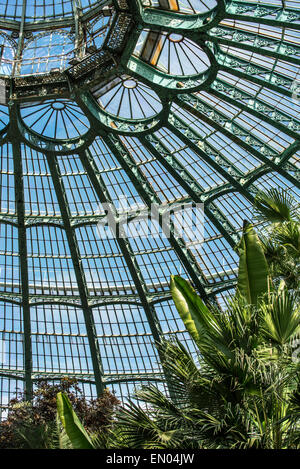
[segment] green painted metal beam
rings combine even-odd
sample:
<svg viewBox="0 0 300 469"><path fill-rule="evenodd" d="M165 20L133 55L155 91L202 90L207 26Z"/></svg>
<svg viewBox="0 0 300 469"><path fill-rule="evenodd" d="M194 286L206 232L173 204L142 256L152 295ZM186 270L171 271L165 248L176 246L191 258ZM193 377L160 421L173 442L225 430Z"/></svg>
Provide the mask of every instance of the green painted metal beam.
<svg viewBox="0 0 300 469"><path fill-rule="evenodd" d="M81 106L89 116L91 121L95 127L99 129L99 134L104 140L113 153L120 165L128 175L133 184L149 208L151 208L151 204L155 204L159 206L161 202L153 190L148 181L137 167L135 162L128 151L121 142L118 136L111 134L107 134L107 129L102 127L102 122L98 120L94 107L93 101L88 100L86 96L79 94L78 98L81 102ZM173 246L179 258L185 267L195 285L203 296L203 297L207 297L203 286L206 282L200 269L194 257L186 247L182 239L176 238L171 228L170 244ZM200 278L204 279L200 282Z"/></svg>
<svg viewBox="0 0 300 469"><path fill-rule="evenodd" d="M75 30L75 40L74 47L75 45L76 56L80 59L84 57L85 50L84 49L84 32L82 18L82 9L81 0L72 0L73 14Z"/></svg>
<svg viewBox="0 0 300 469"><path fill-rule="evenodd" d="M57 157L55 154L47 153L46 155L48 164L56 194L65 229L73 264L75 274L81 301L90 350L96 386L97 394L101 395L104 389L103 376L103 371L100 354L99 344L97 339L95 326L94 322L93 313L88 303L88 293L84 274L80 260L80 256L75 233L70 223L70 213L64 187L59 168Z"/></svg>
<svg viewBox="0 0 300 469"><path fill-rule="evenodd" d="M139 374L118 374L114 375L112 374L108 375L105 379L105 387L109 384L116 384L126 382L156 381L165 381L165 378L163 374L158 372L146 372ZM39 374L33 376L33 381L37 383L46 379L52 381L61 379L65 377L65 373L60 372L40 372ZM92 374L87 373L68 373L68 376L75 379L81 383L91 384L96 385L95 381ZM18 370L10 369L12 370L0 370L0 377L22 381L25 381L24 375ZM4 408L7 406L0 406Z"/></svg>
<svg viewBox="0 0 300 469"><path fill-rule="evenodd" d="M197 154L228 181L234 189L239 191L243 195L252 203L254 199L250 192L244 188L241 182L242 177L240 176L239 172L236 172L232 164L228 164L219 153L211 149L210 145L203 141L199 134L174 113L170 113L168 128Z"/></svg>
<svg viewBox="0 0 300 469"><path fill-rule="evenodd" d="M215 108L209 105L198 96L190 95L179 95L175 101L185 109L195 116L230 138L234 142L254 156L272 170L275 170L296 186L300 188L299 181L284 170L282 162L283 157L267 144L254 135L253 135L242 126L236 123L228 116L224 113L222 113ZM291 156L299 146L296 143L291 146L289 154ZM250 174L245 174L243 178L245 181L253 178L253 170ZM255 171L261 171L261 168L259 168Z"/></svg>
<svg viewBox="0 0 300 469"><path fill-rule="evenodd" d="M179 33L191 32L198 33L206 30L217 24L225 15L225 5L223 0L217 0L217 4L214 8L203 13L195 14L183 14L179 12L153 8L144 8L140 14L140 20L144 28L151 28L158 27L172 32Z"/></svg>
<svg viewBox="0 0 300 469"><path fill-rule="evenodd" d="M211 67L201 74L190 76L181 76L183 75L174 76L168 75L148 64L133 55L127 64L128 71L133 74L140 77L149 84L154 85L154 87L175 92L182 92L182 90L195 91L204 86L208 86L214 79L216 74L215 59L203 43L203 47L211 62Z"/></svg>
<svg viewBox="0 0 300 469"><path fill-rule="evenodd" d="M188 171L157 137L154 135L148 135L139 139L141 142L156 158L185 190L194 202L204 204L204 212L207 216L228 242L230 246L234 248L238 241L238 239L235 233L236 231L230 222L217 206L213 202L209 205L205 204L205 200L203 196L207 197L204 190L202 187Z"/></svg>
<svg viewBox="0 0 300 469"><path fill-rule="evenodd" d="M299 140L295 142L283 151L280 156L280 161L281 165L283 165L288 162L289 159L299 150L300 150L300 138ZM298 169L299 171L299 168Z"/></svg>
<svg viewBox="0 0 300 469"><path fill-rule="evenodd" d="M20 24L18 41L18 45L13 64L12 71L12 76L18 75L20 71L22 54L23 49L24 45L24 36L25 18L27 2L27 0L23 0L22 7L21 19Z"/></svg>
<svg viewBox="0 0 300 469"><path fill-rule="evenodd" d="M61 29L74 26L74 19L72 15L61 18L57 18L53 19L41 20L36 19L33 21L26 21L24 27L24 31L37 31L46 30ZM111 2L108 1L97 2L97 5L93 7L87 12L82 14L82 21L83 23L91 20L101 13L103 6ZM0 28L7 30L19 31L22 21L9 19L5 18L6 19L1 18L0 23ZM26 2L22 0L22 5Z"/></svg>
<svg viewBox="0 0 300 469"><path fill-rule="evenodd" d="M286 7L284 2L280 5L273 5L265 3L249 3L251 2L232 0L234 1L227 2L225 16L226 18L254 23L264 24L276 27L286 27L290 29L295 29L300 30L300 15L299 10Z"/></svg>
<svg viewBox="0 0 300 469"><path fill-rule="evenodd" d="M163 333L154 308L148 301L148 289L140 268L131 247L130 243L123 230L121 224L117 222L118 217L105 183L99 172L91 154L88 150L87 152L78 154L88 175L100 202L105 205L105 209L107 213L108 220L114 221L112 227L116 227L115 234L117 242L123 255L137 290L142 305L145 312L152 335L156 344L162 344ZM164 369L163 358L158 350L161 362L161 366L164 371L167 383L171 396L175 397L170 383L168 371ZM111 140L103 138L107 145L111 148ZM112 152L115 156L115 151Z"/></svg>
<svg viewBox="0 0 300 469"><path fill-rule="evenodd" d="M117 213L113 208L114 206L106 186L98 170L90 153L88 152L78 154L86 171L93 187L101 203L105 204L105 208L109 220L112 220L112 227L116 226L116 240L125 259L139 295L141 302L143 306L155 341L161 342L161 332L159 323L154 311L150 306L147 299L147 289L146 284L131 248L129 241L123 232L122 237L118 236L118 230L120 226L117 220Z"/></svg>
<svg viewBox="0 0 300 469"><path fill-rule="evenodd" d="M218 44L221 44L234 47L238 49L250 51L262 55L277 59L297 65L300 65L300 47L294 43L283 42L279 39L274 39L271 37L260 34L259 35L234 28L219 26L212 29L207 33L208 40Z"/></svg>
<svg viewBox="0 0 300 469"><path fill-rule="evenodd" d="M31 321L29 299L29 283L28 272L27 249L27 242L25 222L25 213L24 190L23 172L21 148L21 144L16 137L17 131L16 106L10 103L9 110L11 124L8 130L8 139L12 141L12 154L14 170L14 187L16 206L18 237L18 247L19 263L21 279L21 285L20 306L22 307L23 327L23 347L25 386L25 396L27 400L31 400L33 394L32 371L32 351L31 328ZM17 304L16 297L9 294L14 304Z"/></svg>
<svg viewBox="0 0 300 469"><path fill-rule="evenodd" d="M220 70L224 71L233 75L244 79L265 87L278 93L291 97L293 94L293 88L294 80L271 69L266 68L251 61L244 60L237 56L227 53L225 53L218 48L216 48L215 55Z"/></svg>
<svg viewBox="0 0 300 469"><path fill-rule="evenodd" d="M120 163L132 182L140 196L141 196L150 210L152 205L152 204L161 205L161 202L148 181L137 166L134 160L119 138L113 135L109 135L103 138ZM204 298L206 298L205 286L206 280L195 259L191 252L187 248L183 240L177 237L174 231L174 227L170 223L170 227L167 227L170 232L169 242L172 247L181 261L196 287ZM164 231L165 227L161 223L161 227Z"/></svg>
<svg viewBox="0 0 300 469"><path fill-rule="evenodd" d="M21 277L22 293L22 304L21 302L23 317L23 347L24 359L25 381L25 396L27 400L31 400L33 391L32 374L32 352L31 329L31 323L29 299L29 287L27 253L27 244L26 229L24 221L25 210L24 199L24 186L23 177L22 158L20 144L14 140L12 146L14 166L15 192L16 206L18 221L18 243L19 261Z"/></svg>
<svg viewBox="0 0 300 469"><path fill-rule="evenodd" d="M280 110L275 108L271 104L266 103L262 100L253 96L249 93L220 79L216 79L214 83L210 86L210 91L213 95L217 96L236 107L242 109L250 114L255 116L281 131L296 140L299 138L300 122L292 116L287 114Z"/></svg>

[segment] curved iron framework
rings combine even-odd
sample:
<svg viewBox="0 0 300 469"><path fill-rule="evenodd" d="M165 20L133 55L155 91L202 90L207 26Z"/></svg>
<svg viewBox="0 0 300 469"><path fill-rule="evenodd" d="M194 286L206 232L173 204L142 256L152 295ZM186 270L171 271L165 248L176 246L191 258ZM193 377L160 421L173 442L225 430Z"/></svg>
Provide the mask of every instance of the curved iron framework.
<svg viewBox="0 0 300 469"><path fill-rule="evenodd" d="M24 0L21 7L15 0L7 0L7 8L0 18L1 91L0 122L1 165L0 250L0 395L3 409L18 389L25 389L29 399L34 385L41 379L56 380L65 375L74 376L80 381L87 396L97 395L108 384L124 399L137 383L152 381L164 386L165 379L154 344L164 336L178 335L192 351L193 347L171 301L168 284L171 274L180 273L191 280L202 295L222 302L234 286L238 259L233 249L238 239L243 219L251 217L251 204L258 189L273 186L285 187L298 198L300 181L299 170L299 56L300 16L297 2L226 0L118 0L108 1L76 0L67 2ZM204 203L204 241L200 242L179 239L172 224L169 238L163 236L164 224L158 221L155 236L135 238L127 221L135 218L137 212L157 204L164 213L179 203ZM124 235L116 239L112 231L104 238L99 236L99 226L107 215ZM141 222L140 230L146 232L147 226ZM125 212L119 201L126 201Z"/></svg>

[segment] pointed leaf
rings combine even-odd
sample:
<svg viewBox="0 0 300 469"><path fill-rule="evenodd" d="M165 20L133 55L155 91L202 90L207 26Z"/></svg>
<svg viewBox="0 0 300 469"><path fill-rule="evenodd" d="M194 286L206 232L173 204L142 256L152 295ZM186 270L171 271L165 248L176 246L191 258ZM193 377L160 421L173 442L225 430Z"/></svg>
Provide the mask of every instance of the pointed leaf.
<svg viewBox="0 0 300 469"><path fill-rule="evenodd" d="M186 328L196 343L199 342L203 329L210 329L216 327L216 323L212 314L190 284L189 282L179 276L171 276L171 282L170 287L172 296L176 307L184 323Z"/></svg>
<svg viewBox="0 0 300 469"><path fill-rule="evenodd" d="M268 292L268 287L269 275L267 262L263 250L263 248L258 237L251 224L247 222L244 222L243 235L239 248L240 261L239 262L238 283L237 288L238 292L244 297L248 303L256 305L263 294Z"/></svg>
<svg viewBox="0 0 300 469"><path fill-rule="evenodd" d="M86 431L80 421L77 415L73 409L70 401L66 394L59 392L57 395L57 409L59 417L69 439L74 449L93 449L92 443Z"/></svg>

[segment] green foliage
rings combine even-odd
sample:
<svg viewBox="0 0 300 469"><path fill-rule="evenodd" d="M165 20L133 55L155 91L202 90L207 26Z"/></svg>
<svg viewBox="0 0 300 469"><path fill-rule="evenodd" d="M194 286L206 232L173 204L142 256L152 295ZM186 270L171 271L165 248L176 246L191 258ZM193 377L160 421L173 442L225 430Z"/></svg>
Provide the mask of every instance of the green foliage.
<svg viewBox="0 0 300 469"><path fill-rule="evenodd" d="M260 448L268 449L291 448L300 448L300 365L293 359L294 339L300 337L299 295L291 288L299 278L297 267L299 252L299 222L292 198L280 190L272 190L267 193L259 193L256 199L255 206L264 224L258 236L249 222L244 224L242 238L237 248L240 258L236 295L229 300L224 310L204 303L189 283L179 276L172 276L170 288L175 305L188 331L196 346L197 358L191 356L179 340L167 340L158 346L171 393L168 397L165 392L152 385L144 386L135 393L140 405L130 402L127 407L120 410L118 429L119 441L133 448ZM290 265L294 270L294 278L290 274Z"/></svg>
<svg viewBox="0 0 300 469"><path fill-rule="evenodd" d="M248 303L256 305L261 298L268 290L268 280L269 274L267 262L263 251L263 247L258 237L251 224L247 222L244 222L242 238L238 248L239 256L239 261L238 282L237 289L240 295L244 297Z"/></svg>
<svg viewBox="0 0 300 469"><path fill-rule="evenodd" d="M266 192L259 192L255 199L255 205L256 217L258 221L263 223L259 228L259 235L264 251L265 256L268 263L270 273L275 284L279 284L281 280L285 280L287 287L296 291L299 291L300 269L300 223L298 207L296 202L288 192L278 189L272 189Z"/></svg>
<svg viewBox="0 0 300 469"><path fill-rule="evenodd" d="M206 331L202 331L202 339L198 344L198 357L197 362L178 340L164 342L159 348L172 390L176 398L167 397L164 391L154 386L144 386L136 392L136 398L142 403L139 407L131 401L125 409L121 409L118 422L120 441L133 448L273 448L299 447L298 442L300 415L294 412L296 397L295 390L300 377L299 365L292 360L293 339L299 330L299 322L294 320L297 315L294 301L289 292L275 292L270 294L259 309L245 303L241 297L233 299L224 313L216 309L211 311L219 330L216 341L215 329L208 325ZM279 345L277 336L281 333ZM270 324L270 331L265 325Z"/></svg>
<svg viewBox="0 0 300 469"><path fill-rule="evenodd" d="M213 326L213 317L209 310L190 284L190 283L179 276L171 276L170 288L174 302L185 324L186 328L197 344L200 341L203 328L210 324ZM202 315L199 315L199 311L201 311Z"/></svg>
<svg viewBox="0 0 300 469"><path fill-rule="evenodd" d="M263 303L260 310L262 326L262 331L265 338L270 340L275 345L283 346L290 343L291 339L300 335L300 306L298 301L292 293L288 291L284 282L282 282L278 289L277 295L272 295L268 303Z"/></svg>
<svg viewBox="0 0 300 469"><path fill-rule="evenodd" d="M65 393L61 392L57 394L57 409L58 415L66 433L72 445L73 449L92 449L93 447L92 443L89 436L86 431L72 407L71 403L68 397Z"/></svg>
<svg viewBox="0 0 300 469"><path fill-rule="evenodd" d="M265 192L259 191L255 198L254 207L256 211L257 218L268 223L277 223L288 222L292 220L296 215L295 201L292 196L288 194L288 192L282 189L272 188Z"/></svg>
<svg viewBox="0 0 300 469"><path fill-rule="evenodd" d="M117 399L106 390L102 397L88 403L79 396L76 384L67 380L56 386L41 383L32 403L16 400L11 405L7 420L0 425L0 446L6 437L10 447L75 448L98 448L193 449L198 448L263 449L300 448L300 364L294 357L295 340L300 341L299 281L300 233L299 217L293 199L282 190L273 189L265 193L259 192L255 200L255 209L260 222L258 234L250 223L244 222L242 237L237 249L240 258L236 294L228 300L224 310L204 302L189 283L179 276L172 276L170 288L175 305L195 345L196 353L192 356L178 339L166 340L157 345L167 379L170 393L153 385L143 386L135 393L136 402L132 400L124 407L119 407Z"/></svg>
<svg viewBox="0 0 300 469"><path fill-rule="evenodd" d="M113 394L106 389L101 397L93 400L88 400L83 397L75 379L64 378L57 384L50 384L45 381L40 381L33 398L33 402L26 402L23 394L9 403L7 419L0 423L0 448L24 448L39 449L72 448L72 444L61 424L57 419L57 394L62 393L67 396L76 414L88 432L96 438L99 434L98 443L104 447L114 421L116 411L120 403Z"/></svg>

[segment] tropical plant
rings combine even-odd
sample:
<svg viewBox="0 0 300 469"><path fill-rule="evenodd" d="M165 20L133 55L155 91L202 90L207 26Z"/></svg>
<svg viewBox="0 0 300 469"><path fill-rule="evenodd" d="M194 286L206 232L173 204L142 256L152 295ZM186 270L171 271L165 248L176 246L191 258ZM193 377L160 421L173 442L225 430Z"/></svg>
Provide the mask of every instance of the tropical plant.
<svg viewBox="0 0 300 469"><path fill-rule="evenodd" d="M61 421L57 419L57 394L62 393L67 396L76 413L83 422L88 431L92 434L101 434L103 439L108 434L114 420L115 413L120 403L116 397L106 388L100 398L89 400L82 395L76 380L67 378L64 378L56 384L51 384L46 381L40 381L38 386L34 393L33 400L29 402L25 400L25 396L21 392L20 396L10 402L8 408L8 414L6 419L0 423L0 448L39 448L43 449L64 448L72 448L72 444L67 434L62 428Z"/></svg>
<svg viewBox="0 0 300 469"><path fill-rule="evenodd" d="M119 443L122 441L117 429L114 428L116 421L107 428L101 428L96 432L92 432L86 429L76 414L68 397L65 393L61 392L57 394L57 415L63 427L63 432L67 437L70 449L115 449L120 447L118 446L124 446L125 442Z"/></svg>
<svg viewBox="0 0 300 469"><path fill-rule="evenodd" d="M256 215L256 219L261 225L259 232L260 238L273 280L276 284L284 279L288 287L298 291L300 280L300 220L298 207L295 199L286 191L282 189L273 188L266 192L260 191L256 194L254 205Z"/></svg>
<svg viewBox="0 0 300 469"><path fill-rule="evenodd" d="M273 189L265 193L259 191L254 202L258 224L258 234L250 223L244 222L242 238L236 249L239 255L239 266L236 292L222 311L216 304L205 303L188 282L179 276L171 277L171 293L177 309L196 347L196 353L192 356L178 339L164 340L157 345L167 380L168 392L153 385L141 386L127 406L119 408L116 419L114 415L119 402L107 390L99 401L84 402L74 393L70 392L70 382L53 388L43 382L32 404L19 400L12 402L7 420L0 427L0 441L8 435L12 447L106 448L144 448L148 449L203 448L262 448L267 449L300 448L300 371L297 353L300 348L300 310L298 287L299 282L300 232L299 216L292 198L281 190Z"/></svg>
<svg viewBox="0 0 300 469"><path fill-rule="evenodd" d="M119 413L119 434L130 448L298 448L300 441L299 386L300 374L299 365L292 355L300 333L300 308L298 297L284 281L279 282L281 273L273 283L270 274L275 271L274 263L268 262L264 245L250 223L244 223L242 239L237 248L240 258L236 295L228 301L227 307L224 311L203 302L188 282L179 276L171 277L171 290L174 302L187 329L196 344L198 355L196 361L178 340L166 341L158 346L169 383L170 397L154 386L144 386L136 392L136 397L140 402L139 406L132 401ZM278 203L279 213L287 215L286 205ZM277 228L272 225L272 233L284 233Z"/></svg>
<svg viewBox="0 0 300 469"><path fill-rule="evenodd" d="M92 441L90 437L80 421L75 411L73 410L72 405L68 397L65 393L59 392L57 395L57 408L58 416L70 442L73 449L93 449Z"/></svg>

